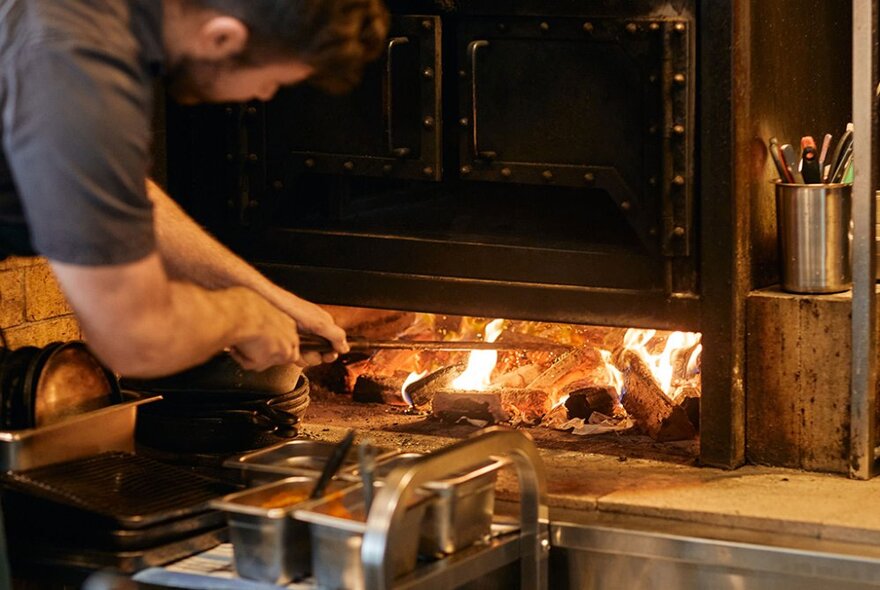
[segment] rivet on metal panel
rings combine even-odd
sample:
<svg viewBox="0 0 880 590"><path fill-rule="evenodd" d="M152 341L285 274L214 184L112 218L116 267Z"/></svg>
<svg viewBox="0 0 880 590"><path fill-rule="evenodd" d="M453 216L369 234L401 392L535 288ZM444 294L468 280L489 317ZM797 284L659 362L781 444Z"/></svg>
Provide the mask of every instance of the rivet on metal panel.
<svg viewBox="0 0 880 590"><path fill-rule="evenodd" d="M506 24L504 23L498 23L496 27L499 32L503 33L507 32L508 28Z"/></svg>
<svg viewBox="0 0 880 590"><path fill-rule="evenodd" d="M592 34L594 31L594 25L590 22L584 22L582 26L582 28L585 33Z"/></svg>
<svg viewBox="0 0 880 590"><path fill-rule="evenodd" d="M683 23L678 23L674 24L674 28L675 32L680 33L684 33L686 30L686 25Z"/></svg>
<svg viewBox="0 0 880 590"><path fill-rule="evenodd" d="M653 84L657 83L658 79L658 75L655 73L653 73L649 75L649 82Z"/></svg>
<svg viewBox="0 0 880 590"><path fill-rule="evenodd" d="M433 167L427 166L422 169L422 171L423 175L428 176L433 176L434 172L434 171Z"/></svg>
<svg viewBox="0 0 880 590"><path fill-rule="evenodd" d="M423 29L427 30L431 30L433 27L433 22L430 20L426 19L421 21L421 25Z"/></svg>
<svg viewBox="0 0 880 590"><path fill-rule="evenodd" d="M225 156L226 160L229 161L233 161L234 157L235 156L231 153L227 153Z"/></svg>
<svg viewBox="0 0 880 590"><path fill-rule="evenodd" d="M660 28L660 24L656 22L653 22L649 24L649 30L654 31L658 31Z"/></svg>
<svg viewBox="0 0 880 590"><path fill-rule="evenodd" d="M673 132L677 135L683 135L685 132L685 128L682 124L678 124L673 126Z"/></svg>
<svg viewBox="0 0 880 590"><path fill-rule="evenodd" d="M648 184L652 186L656 186L657 182L657 178L653 176L648 179Z"/></svg>
<svg viewBox="0 0 880 590"><path fill-rule="evenodd" d="M465 117L463 117L459 119L459 125L464 128L467 128L469 125L469 119Z"/></svg>
<svg viewBox="0 0 880 590"><path fill-rule="evenodd" d="M248 160L251 161L257 161L259 160L259 156L258 155L254 153L250 153L249 155L248 153Z"/></svg>
<svg viewBox="0 0 880 590"><path fill-rule="evenodd" d="M682 237L684 236L686 232L684 227L680 226L676 226L673 230L672 234L676 237Z"/></svg>
<svg viewBox="0 0 880 590"><path fill-rule="evenodd" d="M350 161L347 161L343 163L343 168L344 170L349 172L353 170L354 170L354 162Z"/></svg>
<svg viewBox="0 0 880 590"><path fill-rule="evenodd" d="M404 158L410 155L411 151L408 147L402 147L400 148L396 148L392 150L392 155L398 158Z"/></svg>
<svg viewBox="0 0 880 590"><path fill-rule="evenodd" d="M682 86L685 84L686 80L686 76L682 73L678 73L673 76L673 80L677 85Z"/></svg>
<svg viewBox="0 0 880 590"><path fill-rule="evenodd" d="M630 201L624 201L620 203L620 208L624 211L628 211L631 209L631 205Z"/></svg>
<svg viewBox="0 0 880 590"><path fill-rule="evenodd" d="M427 116L423 119L422 123L425 129L432 129L434 126L435 121L433 117L431 116Z"/></svg>
<svg viewBox="0 0 880 590"><path fill-rule="evenodd" d="M546 181L552 181L554 177L553 173L549 170L546 170L541 173L541 177Z"/></svg>
<svg viewBox="0 0 880 590"><path fill-rule="evenodd" d="M584 180L587 184L591 185L595 183L595 177L594 173L585 173L584 176Z"/></svg>
<svg viewBox="0 0 880 590"><path fill-rule="evenodd" d="M273 188L276 190L282 190L284 187L283 181L277 180L272 183Z"/></svg>
<svg viewBox="0 0 880 590"><path fill-rule="evenodd" d="M470 174L472 170L471 166L466 165L464 165L460 167L460 173L462 176L466 176Z"/></svg>
<svg viewBox="0 0 880 590"><path fill-rule="evenodd" d="M231 107L226 107L224 110L225 114L229 116L233 115L234 113L234 109Z"/></svg>
<svg viewBox="0 0 880 590"><path fill-rule="evenodd" d="M312 158L307 158L304 162L305 167L310 169L315 167L316 165L316 160Z"/></svg>
<svg viewBox="0 0 880 590"><path fill-rule="evenodd" d="M260 207L261 203L257 200L253 200L248 202L247 207L250 209L255 209Z"/></svg>
<svg viewBox="0 0 880 590"><path fill-rule="evenodd" d="M247 106L246 112L247 114L253 116L257 114L257 108L253 106L249 106L248 108Z"/></svg>
<svg viewBox="0 0 880 590"><path fill-rule="evenodd" d="M230 199L228 200L227 201L227 206L229 209L233 209L235 208L235 204L234 200Z"/></svg>
<svg viewBox="0 0 880 590"><path fill-rule="evenodd" d="M638 26L634 23L628 23L625 27L626 32L630 34L634 34L638 32Z"/></svg>
<svg viewBox="0 0 880 590"><path fill-rule="evenodd" d="M543 32L548 32L550 29L550 25L547 21L542 21L539 25L540 30Z"/></svg>
<svg viewBox="0 0 880 590"><path fill-rule="evenodd" d="M677 186L684 186L685 182L685 178L681 175L677 175L673 178L672 183Z"/></svg>
<svg viewBox="0 0 880 590"><path fill-rule="evenodd" d="M434 75L434 69L430 67L426 67L422 72L422 76L426 79L433 79Z"/></svg>
<svg viewBox="0 0 880 590"><path fill-rule="evenodd" d="M393 171L393 166L390 164L387 164L383 165L382 170L384 174L391 174Z"/></svg>
<svg viewBox="0 0 880 590"><path fill-rule="evenodd" d="M654 236L656 236L658 233L658 229L655 227L653 227L648 230L649 235Z"/></svg>
<svg viewBox="0 0 880 590"><path fill-rule="evenodd" d="M500 170L500 172L501 176L505 178L509 178L512 176L512 172L510 168L505 167Z"/></svg>
<svg viewBox="0 0 880 590"><path fill-rule="evenodd" d="M651 124L648 129L648 133L652 135L656 134L658 129L656 124Z"/></svg>
<svg viewBox="0 0 880 590"><path fill-rule="evenodd" d="M463 69L460 69L458 72L459 77L462 78L467 78L467 71Z"/></svg>

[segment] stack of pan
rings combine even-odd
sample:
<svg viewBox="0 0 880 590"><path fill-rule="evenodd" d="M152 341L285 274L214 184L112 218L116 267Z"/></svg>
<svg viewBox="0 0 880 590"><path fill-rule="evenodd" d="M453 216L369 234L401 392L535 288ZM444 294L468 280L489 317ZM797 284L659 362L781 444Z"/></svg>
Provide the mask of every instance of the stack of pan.
<svg viewBox="0 0 880 590"><path fill-rule="evenodd" d="M125 573L169 562L214 546L226 539L223 515L210 509L210 501L233 491L233 486L193 474L189 471L131 454L114 452L26 471L6 473L3 477L5 515L10 539L10 552L14 567L54 567L90 570L110 568Z"/></svg>

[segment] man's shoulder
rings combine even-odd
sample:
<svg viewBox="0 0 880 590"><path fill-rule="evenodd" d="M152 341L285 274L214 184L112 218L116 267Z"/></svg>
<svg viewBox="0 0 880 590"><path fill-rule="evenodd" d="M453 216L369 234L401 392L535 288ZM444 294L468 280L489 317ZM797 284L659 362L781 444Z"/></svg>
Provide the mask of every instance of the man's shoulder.
<svg viewBox="0 0 880 590"><path fill-rule="evenodd" d="M137 59L138 44L130 28L131 11L130 2L125 0L0 0L0 61L18 57L24 51L64 47L112 55L119 59Z"/></svg>

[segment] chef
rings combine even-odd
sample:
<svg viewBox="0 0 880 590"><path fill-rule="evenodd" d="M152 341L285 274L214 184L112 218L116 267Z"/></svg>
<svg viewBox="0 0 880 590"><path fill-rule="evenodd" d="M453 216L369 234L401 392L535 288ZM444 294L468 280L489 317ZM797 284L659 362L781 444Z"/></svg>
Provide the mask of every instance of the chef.
<svg viewBox="0 0 880 590"><path fill-rule="evenodd" d="M358 81L364 64L381 53L388 15L379 0L0 0L0 95L2 142L0 165L0 255L45 255L77 316L91 348L111 369L131 377L161 376L200 363L228 348L244 368L259 370L282 363L315 364L322 360L320 355L298 353L298 330L325 336L339 353L348 351L345 333L323 309L277 286L205 233L148 177L154 83L162 78L170 94L182 104L269 100L281 86L308 81L334 92L345 91Z"/></svg>

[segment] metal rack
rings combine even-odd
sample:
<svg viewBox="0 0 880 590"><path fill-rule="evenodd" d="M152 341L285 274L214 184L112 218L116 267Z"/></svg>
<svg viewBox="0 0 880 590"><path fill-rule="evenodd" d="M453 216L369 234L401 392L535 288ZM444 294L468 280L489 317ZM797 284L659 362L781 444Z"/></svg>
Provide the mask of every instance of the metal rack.
<svg viewBox="0 0 880 590"><path fill-rule="evenodd" d="M525 590L543 590L547 588L547 560L550 548L545 474L543 464L532 440L520 432L498 428L482 430L477 436L447 447L406 466L395 469L376 496L369 514L361 552L367 589L374 590L427 587L436 588L452 588L479 578L519 559L521 568L521 587ZM468 468L475 468L490 458L509 458L517 471L520 496L520 534L496 540L485 546L476 547L421 568L401 580L393 580L388 557L403 520L406 507L420 485Z"/></svg>

